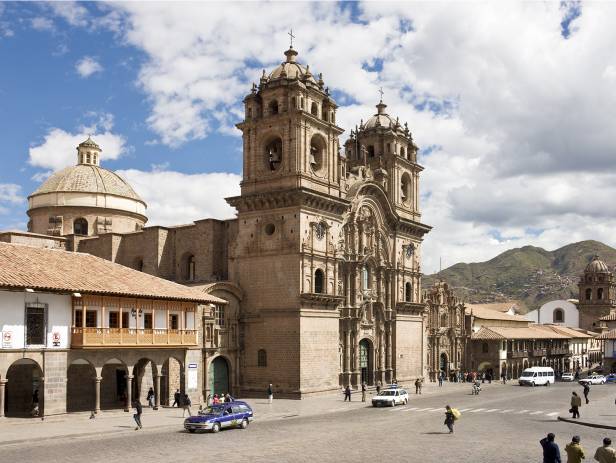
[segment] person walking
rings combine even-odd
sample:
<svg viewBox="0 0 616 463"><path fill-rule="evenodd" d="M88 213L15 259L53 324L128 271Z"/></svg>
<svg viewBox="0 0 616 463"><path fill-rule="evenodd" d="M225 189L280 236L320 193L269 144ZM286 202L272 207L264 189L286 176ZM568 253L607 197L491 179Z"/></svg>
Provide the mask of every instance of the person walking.
<svg viewBox="0 0 616 463"><path fill-rule="evenodd" d="M190 399L188 395L184 392L182 399L183 417L185 416L185 412L188 411L188 417L192 416L192 413L190 408L192 404Z"/></svg>
<svg viewBox="0 0 616 463"><path fill-rule="evenodd" d="M455 418L454 413L452 409L449 405L446 405L445 418L444 424L446 425L449 430L449 434L454 432L454 424Z"/></svg>
<svg viewBox="0 0 616 463"><path fill-rule="evenodd" d="M444 374L441 370L441 372L439 372L438 379L439 387L442 387L443 385L443 380Z"/></svg>
<svg viewBox="0 0 616 463"><path fill-rule="evenodd" d="M540 443L543 449L543 463L561 463L560 452L558 445L555 442L555 433L549 433L546 437L540 440Z"/></svg>
<svg viewBox="0 0 616 463"><path fill-rule="evenodd" d="M154 408L154 400L155 396L154 391L152 387L150 387L146 398L148 402L148 405L150 408Z"/></svg>
<svg viewBox="0 0 616 463"><path fill-rule="evenodd" d="M172 407L176 406L177 404L177 407L180 407L180 403L181 395L179 389L174 393L174 401L172 405Z"/></svg>
<svg viewBox="0 0 616 463"><path fill-rule="evenodd" d="M136 401L133 401L133 409L134 407L136 412L133 416L134 419L137 425L136 429L134 430L138 430L142 429L141 414L142 416L142 408L141 404L138 400L134 400Z"/></svg>
<svg viewBox="0 0 616 463"><path fill-rule="evenodd" d="M507 379L507 375L505 371L504 370L501 374L502 383L505 384L506 384Z"/></svg>
<svg viewBox="0 0 616 463"><path fill-rule="evenodd" d="M611 439L607 437L603 439L603 446L598 448L597 449L594 456L594 460L595 460L601 463L616 463L616 451L611 445L612 442Z"/></svg>
<svg viewBox="0 0 616 463"><path fill-rule="evenodd" d="M590 391L590 386L589 382L585 382L583 388L583 393L585 398L586 404L590 404L589 403L588 395Z"/></svg>
<svg viewBox="0 0 616 463"><path fill-rule="evenodd" d="M351 400L351 389L350 385L347 385L344 391L344 401L346 402L348 398L349 403Z"/></svg>
<svg viewBox="0 0 616 463"><path fill-rule="evenodd" d="M367 386L365 382L362 382L362 390L361 388L362 394L362 402L366 402L366 396Z"/></svg>
<svg viewBox="0 0 616 463"><path fill-rule="evenodd" d="M579 408L582 404L581 397L578 396L576 392L572 392L571 400L570 405L571 403L571 408L570 412L572 413L572 418L575 419L580 417L579 410Z"/></svg>
<svg viewBox="0 0 616 463"><path fill-rule="evenodd" d="M570 443L566 445L565 450L567 457L567 463L582 463L582 460L585 459L585 453L583 449L580 444L580 436L574 435Z"/></svg>
<svg viewBox="0 0 616 463"><path fill-rule="evenodd" d="M37 388L33 393L32 396L32 404L33 402L31 415L34 417L38 417L40 413L39 402L39 392Z"/></svg>
<svg viewBox="0 0 616 463"><path fill-rule="evenodd" d="M273 400L273 391L272 384L269 384L269 385L266 392L267 393L268 401L269 404L272 404Z"/></svg>
<svg viewBox="0 0 616 463"><path fill-rule="evenodd" d="M377 395L381 394L380 393L381 387L382 384L380 380L377 382L376 389Z"/></svg>
<svg viewBox="0 0 616 463"><path fill-rule="evenodd" d="M415 385L416 393L416 394L420 394L421 384L421 382L419 378L416 378L414 385Z"/></svg>

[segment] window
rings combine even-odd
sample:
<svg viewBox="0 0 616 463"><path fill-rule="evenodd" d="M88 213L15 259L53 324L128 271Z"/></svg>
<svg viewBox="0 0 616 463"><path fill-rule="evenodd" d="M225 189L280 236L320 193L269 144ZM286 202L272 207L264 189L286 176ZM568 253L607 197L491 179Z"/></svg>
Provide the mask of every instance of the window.
<svg viewBox="0 0 616 463"><path fill-rule="evenodd" d="M592 292L591 288L587 288L585 291L585 296L586 300L591 300L592 296Z"/></svg>
<svg viewBox="0 0 616 463"><path fill-rule="evenodd" d="M97 327L97 311L95 310L87 310L86 313L86 327L90 327L95 328Z"/></svg>
<svg viewBox="0 0 616 463"><path fill-rule="evenodd" d="M441 327L447 327L448 325L448 317L446 313L443 313L441 316Z"/></svg>
<svg viewBox="0 0 616 463"><path fill-rule="evenodd" d="M364 266L362 269L362 289L365 290L369 289L370 285L370 273L368 267Z"/></svg>
<svg viewBox="0 0 616 463"><path fill-rule="evenodd" d="M186 254L183 259L182 270L182 276L185 281L195 281L195 272L196 264L194 255L190 254Z"/></svg>
<svg viewBox="0 0 616 463"><path fill-rule="evenodd" d="M317 293L323 293L324 291L324 274L322 270L318 268L315 272L314 277L314 292Z"/></svg>
<svg viewBox="0 0 616 463"><path fill-rule="evenodd" d="M411 181L410 176L406 173L402 175L401 184L401 201L405 203L408 202L411 196Z"/></svg>
<svg viewBox="0 0 616 463"><path fill-rule="evenodd" d="M375 149L373 145L369 145L368 148L368 155L370 158L374 158L375 154Z"/></svg>
<svg viewBox="0 0 616 463"><path fill-rule="evenodd" d="M45 319L46 305L42 304L35 304L26 306L26 345L46 345L46 321Z"/></svg>
<svg viewBox="0 0 616 463"><path fill-rule="evenodd" d="M488 353L489 351L489 346L487 342L483 342L485 343L482 343L482 353Z"/></svg>
<svg viewBox="0 0 616 463"><path fill-rule="evenodd" d="M119 328L119 312L115 311L111 312L109 312L109 328Z"/></svg>
<svg viewBox="0 0 616 463"><path fill-rule="evenodd" d="M294 109L296 109L296 99L297 98L293 97L291 99L291 107Z"/></svg>
<svg viewBox="0 0 616 463"><path fill-rule="evenodd" d="M597 299L599 300L603 300L603 292L604 292L603 288L599 288L597 291Z"/></svg>
<svg viewBox="0 0 616 463"><path fill-rule="evenodd" d="M322 137L316 135L312 137L310 145L310 166L314 172L320 172L324 166L326 154L326 143Z"/></svg>
<svg viewBox="0 0 616 463"><path fill-rule="evenodd" d="M554 310L553 315L553 322L556 323L564 323L565 319L564 313L564 309L558 308Z"/></svg>
<svg viewBox="0 0 616 463"><path fill-rule="evenodd" d="M318 116L318 106L314 101L311 105L311 114L314 116Z"/></svg>
<svg viewBox="0 0 616 463"><path fill-rule="evenodd" d="M153 329L153 317L152 313L145 313L143 314L144 318L144 329Z"/></svg>
<svg viewBox="0 0 616 463"><path fill-rule="evenodd" d="M128 315L129 317L129 312L123 310L121 318L122 324L122 328L128 328L129 326L129 320Z"/></svg>
<svg viewBox="0 0 616 463"><path fill-rule="evenodd" d="M265 350L264 349L260 349L258 352L258 367L266 367L267 365L267 354Z"/></svg>
<svg viewBox="0 0 616 463"><path fill-rule="evenodd" d="M76 309L74 315L74 326L77 327L82 327L83 325L83 313L81 309Z"/></svg>
<svg viewBox="0 0 616 463"><path fill-rule="evenodd" d="M88 223L86 219L84 218L79 218L74 220L73 228L73 232L75 235L86 236L88 235Z"/></svg>
<svg viewBox="0 0 616 463"><path fill-rule="evenodd" d="M143 259L141 258L136 258L135 261L134 268L139 271L143 271Z"/></svg>
<svg viewBox="0 0 616 463"><path fill-rule="evenodd" d="M400 150L400 155L401 157L405 157L405 151L404 147L401 147Z"/></svg>
<svg viewBox="0 0 616 463"><path fill-rule="evenodd" d="M88 152L86 156L86 163L89 163L87 164L91 163L91 154Z"/></svg>
<svg viewBox="0 0 616 463"><path fill-rule="evenodd" d="M223 327L225 326L225 316L224 307L222 306L217 305L214 309L214 314L215 322L218 326Z"/></svg>
<svg viewBox="0 0 616 463"><path fill-rule="evenodd" d="M269 104L270 114L274 115L277 114L278 114L279 110L278 106L278 102L275 100L274 100Z"/></svg>
<svg viewBox="0 0 616 463"><path fill-rule="evenodd" d="M268 166L271 171L274 171L278 169L281 163L282 159L282 139L279 137L275 137L265 144L265 158Z"/></svg>
<svg viewBox="0 0 616 463"><path fill-rule="evenodd" d="M179 318L177 314L170 314L169 317L169 329L174 330L178 330L179 323L178 322Z"/></svg>
<svg viewBox="0 0 616 463"><path fill-rule="evenodd" d="M409 282L408 281L405 285L405 301L407 302L411 302L412 298L412 284Z"/></svg>
<svg viewBox="0 0 616 463"><path fill-rule="evenodd" d="M252 118L252 108L248 108L247 112L247 116L249 119Z"/></svg>

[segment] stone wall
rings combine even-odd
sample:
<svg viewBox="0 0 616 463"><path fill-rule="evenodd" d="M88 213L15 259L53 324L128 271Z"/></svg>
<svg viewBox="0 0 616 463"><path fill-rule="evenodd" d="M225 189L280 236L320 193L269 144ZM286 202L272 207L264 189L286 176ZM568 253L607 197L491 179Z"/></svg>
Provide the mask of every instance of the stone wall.
<svg viewBox="0 0 616 463"><path fill-rule="evenodd" d="M423 342L423 325L421 316L417 316L403 315L398 312L395 327L395 344L394 353L392 361L395 365L395 378L400 382L408 382L417 378L423 375L423 366L422 362L425 357L425 346Z"/></svg>
<svg viewBox="0 0 616 463"><path fill-rule="evenodd" d="M333 390L337 390L339 386L340 361L339 344L339 319L337 310L321 311L316 311L303 310L300 322L300 336L301 362L300 371L301 391L302 395Z"/></svg>

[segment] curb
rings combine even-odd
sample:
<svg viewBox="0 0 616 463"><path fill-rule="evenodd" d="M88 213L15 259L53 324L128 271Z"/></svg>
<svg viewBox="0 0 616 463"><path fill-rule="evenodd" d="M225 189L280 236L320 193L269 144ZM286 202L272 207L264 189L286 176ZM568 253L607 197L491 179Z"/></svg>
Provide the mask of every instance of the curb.
<svg viewBox="0 0 616 463"><path fill-rule="evenodd" d="M560 416L558 416L557 420L560 421L576 424L589 427L605 429L616 430L616 426L605 425L601 424L588 422L584 422L568 418L564 418Z"/></svg>

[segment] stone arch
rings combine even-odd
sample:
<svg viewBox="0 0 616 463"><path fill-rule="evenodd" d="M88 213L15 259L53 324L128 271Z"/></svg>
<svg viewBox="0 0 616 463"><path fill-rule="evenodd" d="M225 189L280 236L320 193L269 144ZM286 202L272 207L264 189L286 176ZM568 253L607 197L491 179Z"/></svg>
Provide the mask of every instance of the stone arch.
<svg viewBox="0 0 616 463"><path fill-rule="evenodd" d="M208 376L208 390L211 395L217 394L219 395L228 393L233 394L232 387L232 364L229 358L224 355L215 355L208 363L207 378Z"/></svg>
<svg viewBox="0 0 616 463"><path fill-rule="evenodd" d="M279 113L279 105L277 100L275 99L274 99L270 101L268 105L268 110L270 115L275 115Z"/></svg>
<svg viewBox="0 0 616 463"><path fill-rule="evenodd" d="M327 142L321 133L317 133L311 136L310 143L310 157L309 155L310 168L316 173L320 173L324 171L327 163Z"/></svg>
<svg viewBox="0 0 616 463"><path fill-rule="evenodd" d="M325 279L323 270L319 268L317 268L314 273L314 292L317 293L324 293L325 291Z"/></svg>
<svg viewBox="0 0 616 463"><path fill-rule="evenodd" d="M96 387L97 371L94 365L90 361L83 358L78 358L71 361L67 370L66 405L67 412L94 411L96 407Z"/></svg>
<svg viewBox="0 0 616 463"><path fill-rule="evenodd" d="M181 359L174 356L170 356L162 362L161 376L162 374L161 383L160 400L163 405L172 406L175 398L174 396L177 391L184 394L185 388L184 364Z"/></svg>
<svg viewBox="0 0 616 463"><path fill-rule="evenodd" d="M358 363L360 374L360 382L369 385L374 385L374 367L375 363L374 346L374 340L369 336L364 336L359 342L359 356Z"/></svg>
<svg viewBox="0 0 616 463"><path fill-rule="evenodd" d="M73 232L75 235L84 236L88 236L89 232L89 226L88 222L85 218L81 217L74 219L73 224Z"/></svg>
<svg viewBox="0 0 616 463"><path fill-rule="evenodd" d="M180 260L180 276L183 281L194 281L196 278L196 260L195 255L190 251L186 251L182 256Z"/></svg>
<svg viewBox="0 0 616 463"><path fill-rule="evenodd" d="M400 185L400 199L402 203L406 204L410 203L412 196L412 184L410 175L406 172L401 176Z"/></svg>
<svg viewBox="0 0 616 463"><path fill-rule="evenodd" d="M156 377L159 372L155 361L148 357L142 357L134 364L132 375L133 375L132 388L132 399L143 402L147 396L148 392L150 388L155 388L156 382Z"/></svg>
<svg viewBox="0 0 616 463"><path fill-rule="evenodd" d="M318 117L318 105L316 102L312 102L310 111L313 116Z"/></svg>
<svg viewBox="0 0 616 463"><path fill-rule="evenodd" d="M21 358L12 363L7 370L5 378L7 382L5 386L4 415L8 417L27 417L32 416L35 408L34 403L34 394L37 393L39 402L38 409L38 415L43 415L44 409L44 377L42 368L37 361L29 358Z"/></svg>
<svg viewBox="0 0 616 463"><path fill-rule="evenodd" d="M276 133L269 133L262 138L263 154L264 165L266 166L266 170L271 171L277 171L284 161L283 152L284 147L282 137Z"/></svg>
<svg viewBox="0 0 616 463"><path fill-rule="evenodd" d="M101 370L101 409L112 409L125 408L127 405L128 389L127 391L128 379L127 377L129 369L125 362L115 357L111 357L106 359L103 363Z"/></svg>
<svg viewBox="0 0 616 463"><path fill-rule="evenodd" d="M412 300L412 283L410 282L406 282L405 285L405 302L411 302Z"/></svg>

